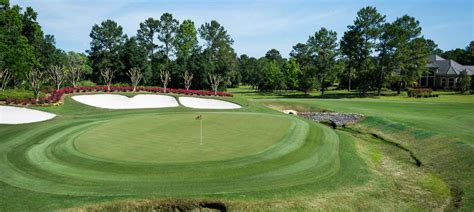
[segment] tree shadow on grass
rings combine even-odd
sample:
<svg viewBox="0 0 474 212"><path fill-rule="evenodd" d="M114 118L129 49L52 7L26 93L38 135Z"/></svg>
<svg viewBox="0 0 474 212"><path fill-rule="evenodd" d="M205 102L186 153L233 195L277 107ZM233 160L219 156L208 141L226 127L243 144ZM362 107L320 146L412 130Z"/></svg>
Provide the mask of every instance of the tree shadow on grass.
<svg viewBox="0 0 474 212"><path fill-rule="evenodd" d="M296 99L301 98L309 99L307 98L314 99L341 99L362 98L378 98L386 96L397 96L397 94L389 93L384 93L380 96L377 96L374 91L374 93L368 93L367 95L363 96L356 92L334 93L327 93L322 96L319 94L314 94L292 93L288 93L262 92L252 92L253 96L264 98L269 98L267 97L276 98L292 98Z"/></svg>

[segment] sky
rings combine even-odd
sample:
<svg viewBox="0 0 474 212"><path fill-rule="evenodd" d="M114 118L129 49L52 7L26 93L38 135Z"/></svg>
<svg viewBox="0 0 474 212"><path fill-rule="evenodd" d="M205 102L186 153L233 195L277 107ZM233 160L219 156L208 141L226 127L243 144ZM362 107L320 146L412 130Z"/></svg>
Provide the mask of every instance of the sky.
<svg viewBox="0 0 474 212"><path fill-rule="evenodd" d="M472 0L357 0L253 0L124 0L11 0L11 4L17 4L24 8L30 5L39 14L38 21L46 34L55 35L57 47L67 51L85 52L90 46L90 40L89 34L93 25L108 19L112 19L122 26L126 34L130 36L136 35L139 24L149 17L157 19L164 13L168 12L181 22L186 19L192 19L197 26L214 19L224 26L234 41L233 47L239 55L244 54L255 57L264 56L267 51L273 48L281 52L282 56L287 57L293 46L299 42L303 43L307 41L308 37L323 27L336 31L339 38L353 22L359 9L366 6L375 6L379 12L387 16L387 21L392 21L401 16L407 14L416 18L420 23L424 37L434 40L442 50L447 50L466 47L470 41L474 40L474 4Z"/></svg>

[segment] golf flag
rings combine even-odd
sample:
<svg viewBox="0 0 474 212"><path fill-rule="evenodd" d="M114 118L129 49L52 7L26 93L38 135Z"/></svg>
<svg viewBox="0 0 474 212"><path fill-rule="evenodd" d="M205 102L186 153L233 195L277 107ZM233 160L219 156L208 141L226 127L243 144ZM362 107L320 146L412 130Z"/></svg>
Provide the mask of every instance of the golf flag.
<svg viewBox="0 0 474 212"><path fill-rule="evenodd" d="M197 116L195 120L202 120L202 115L198 115L200 116Z"/></svg>

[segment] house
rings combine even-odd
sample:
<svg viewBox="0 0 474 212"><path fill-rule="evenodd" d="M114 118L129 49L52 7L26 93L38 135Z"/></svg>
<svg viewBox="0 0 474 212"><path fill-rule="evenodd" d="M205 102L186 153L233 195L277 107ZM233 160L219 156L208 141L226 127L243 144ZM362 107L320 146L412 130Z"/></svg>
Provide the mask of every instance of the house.
<svg viewBox="0 0 474 212"><path fill-rule="evenodd" d="M448 60L441 57L437 55L431 55L429 58L429 62L426 66L428 70L425 74L420 77L419 84L420 87L424 87L444 89L455 89L457 86L457 84L460 80L460 76L462 71L466 70L468 75L472 77L474 76L474 66L468 66L462 65L452 60Z"/></svg>

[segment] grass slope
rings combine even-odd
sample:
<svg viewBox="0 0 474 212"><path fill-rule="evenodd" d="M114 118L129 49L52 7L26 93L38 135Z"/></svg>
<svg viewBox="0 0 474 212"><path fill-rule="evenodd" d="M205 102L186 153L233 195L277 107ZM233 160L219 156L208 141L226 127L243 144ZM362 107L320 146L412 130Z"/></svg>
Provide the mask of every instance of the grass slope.
<svg viewBox="0 0 474 212"><path fill-rule="evenodd" d="M435 98L418 100L409 98L405 101L395 100L391 97L379 99L293 99L263 100L266 104L276 107L297 107L309 110L326 110L346 112L357 112L370 116L359 125L355 126L357 129L372 133L376 133L390 140L398 143L413 151L426 166L431 168L434 172L438 173L451 184L453 195L460 197L457 204L465 210L474 210L474 185L472 179L474 179L474 138L472 134L472 125L474 121L474 96L464 95L441 96L441 100Z"/></svg>

